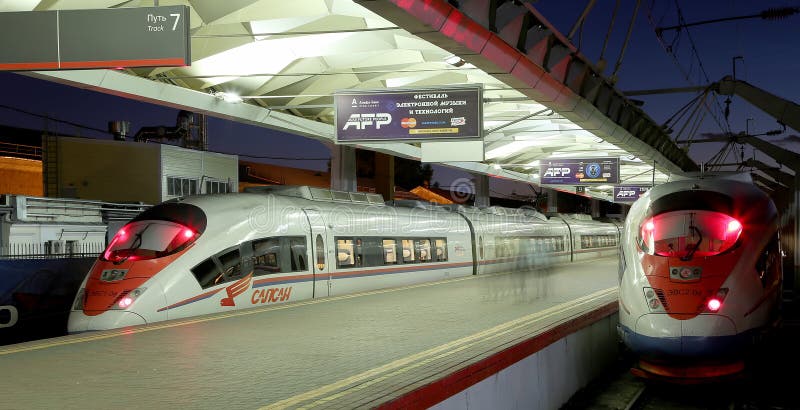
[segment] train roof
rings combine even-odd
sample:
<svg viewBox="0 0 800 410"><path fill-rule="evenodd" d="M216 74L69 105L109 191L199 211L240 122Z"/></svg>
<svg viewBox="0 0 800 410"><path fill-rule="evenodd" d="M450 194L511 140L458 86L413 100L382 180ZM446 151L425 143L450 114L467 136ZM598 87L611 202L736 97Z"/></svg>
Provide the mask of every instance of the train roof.
<svg viewBox="0 0 800 410"><path fill-rule="evenodd" d="M314 201L339 202L355 203L375 205L384 205L384 200L382 195L374 193L352 192L341 191L315 187L305 186L260 186L256 187L246 187L243 192L250 193L271 194L283 196L301 198Z"/></svg>

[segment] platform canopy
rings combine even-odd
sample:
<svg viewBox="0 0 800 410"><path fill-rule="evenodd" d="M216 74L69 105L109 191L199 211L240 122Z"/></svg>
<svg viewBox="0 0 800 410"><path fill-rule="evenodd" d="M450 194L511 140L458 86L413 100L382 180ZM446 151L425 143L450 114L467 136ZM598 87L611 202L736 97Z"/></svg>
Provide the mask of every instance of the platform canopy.
<svg viewBox="0 0 800 410"><path fill-rule="evenodd" d="M506 44L505 54L517 59L512 67L465 42L442 27L433 27L397 6L398 1L308 0L227 0L151 1L92 0L0 1L0 11L17 11L186 5L190 8L191 66L100 70L27 72L35 77L284 131L333 143L333 93L342 90L362 89L423 88L479 84L483 87L484 162L453 162L444 164L471 172L539 184L539 160L562 157L620 157L622 184L641 185L664 182L668 173L691 169L695 164L671 147L665 151L660 133L657 141L643 137L638 130L655 130L655 123L623 99L617 118L613 118L597 103L570 89L569 84L545 78L560 69L554 66L542 71L535 85L520 74L520 67L536 68L536 59ZM360 147L415 159L423 157L419 142L361 143ZM612 186L589 186L587 195L610 200ZM482 36L480 23L461 27L470 17L464 16L455 31L468 27ZM625 109L635 116L636 125L625 125ZM449 3L435 0L440 13ZM607 84L614 98L624 98ZM519 13L531 13L532 6L527 5Z"/></svg>

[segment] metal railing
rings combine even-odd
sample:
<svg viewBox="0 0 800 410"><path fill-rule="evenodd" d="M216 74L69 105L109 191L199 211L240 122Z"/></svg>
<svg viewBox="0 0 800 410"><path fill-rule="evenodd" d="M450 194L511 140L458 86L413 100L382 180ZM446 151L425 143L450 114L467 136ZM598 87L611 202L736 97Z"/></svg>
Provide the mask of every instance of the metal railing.
<svg viewBox="0 0 800 410"><path fill-rule="evenodd" d="M14 243L4 246L0 246L0 259L43 259L66 258L91 257L97 257L105 248L105 244L100 242L93 242L79 243L75 241L51 241L42 243Z"/></svg>
<svg viewBox="0 0 800 410"><path fill-rule="evenodd" d="M0 155L18 157L29 158L41 160L42 158L42 147L3 142L0 142Z"/></svg>

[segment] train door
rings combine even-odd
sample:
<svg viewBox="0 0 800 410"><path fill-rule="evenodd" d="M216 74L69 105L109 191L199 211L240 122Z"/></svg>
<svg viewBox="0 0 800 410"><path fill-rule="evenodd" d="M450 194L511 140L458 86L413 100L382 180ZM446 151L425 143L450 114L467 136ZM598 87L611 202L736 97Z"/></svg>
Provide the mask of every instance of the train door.
<svg viewBox="0 0 800 410"><path fill-rule="evenodd" d="M326 250L333 245L328 243L327 230L324 219L319 211L314 209L303 209L309 221L311 244L310 249L314 278L313 297L326 297L330 295L331 275L331 264L333 261L329 260Z"/></svg>

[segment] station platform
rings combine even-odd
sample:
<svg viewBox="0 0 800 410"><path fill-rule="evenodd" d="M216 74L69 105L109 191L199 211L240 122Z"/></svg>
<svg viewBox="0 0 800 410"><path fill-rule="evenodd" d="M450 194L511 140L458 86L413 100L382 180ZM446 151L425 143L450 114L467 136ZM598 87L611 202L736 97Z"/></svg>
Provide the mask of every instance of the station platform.
<svg viewBox="0 0 800 410"><path fill-rule="evenodd" d="M547 345L578 327L617 311L617 257L555 266L539 271L478 276L248 310L109 331L89 333L0 347L2 408L186 408L243 409L266 408L427 408Z"/></svg>

